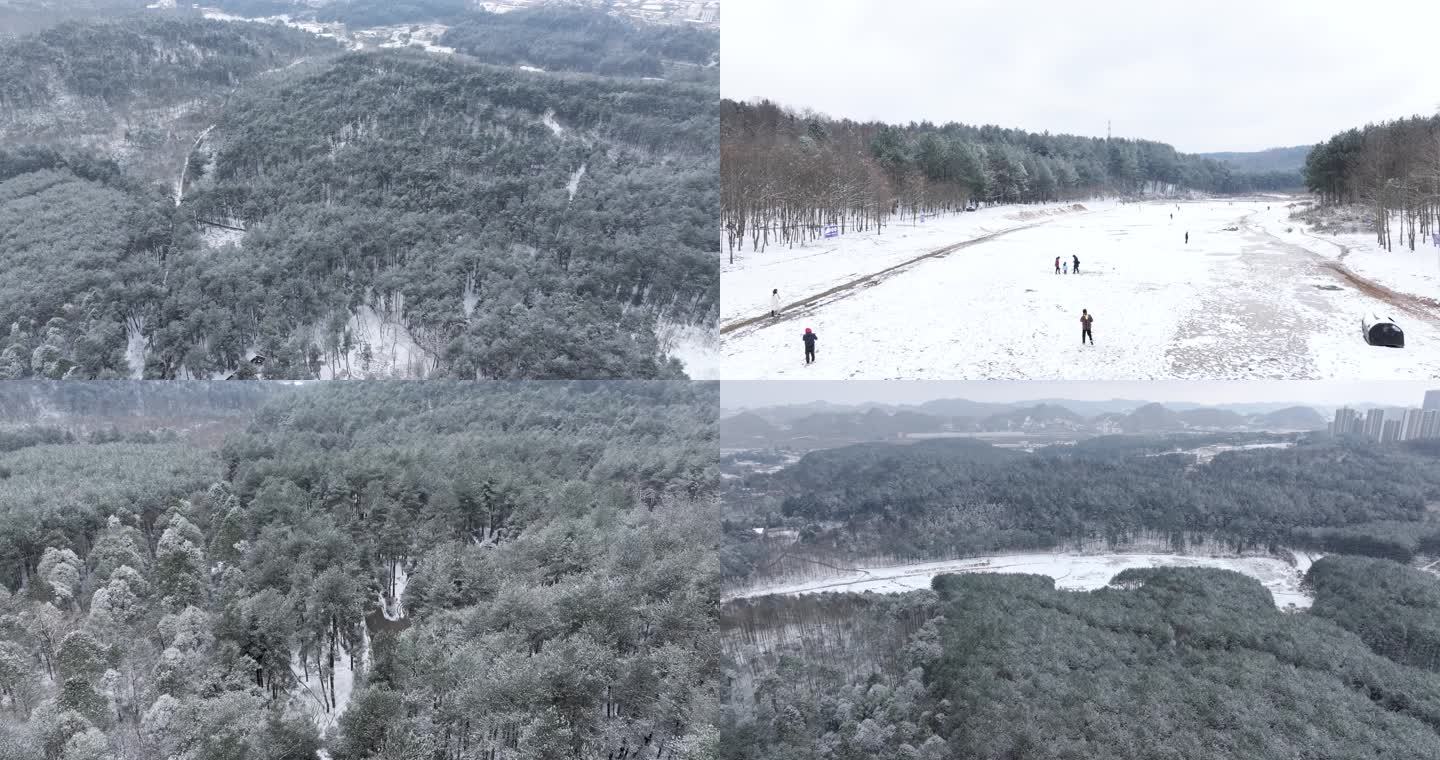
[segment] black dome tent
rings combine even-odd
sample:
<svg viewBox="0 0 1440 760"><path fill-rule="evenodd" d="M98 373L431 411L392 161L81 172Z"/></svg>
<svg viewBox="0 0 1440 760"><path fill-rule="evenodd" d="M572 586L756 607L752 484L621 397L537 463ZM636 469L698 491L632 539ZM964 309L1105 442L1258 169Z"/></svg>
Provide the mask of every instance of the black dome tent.
<svg viewBox="0 0 1440 760"><path fill-rule="evenodd" d="M1367 344L1374 346L1382 346L1400 348L1404 348L1404 332L1391 318L1372 315L1361 319L1362 334Z"/></svg>

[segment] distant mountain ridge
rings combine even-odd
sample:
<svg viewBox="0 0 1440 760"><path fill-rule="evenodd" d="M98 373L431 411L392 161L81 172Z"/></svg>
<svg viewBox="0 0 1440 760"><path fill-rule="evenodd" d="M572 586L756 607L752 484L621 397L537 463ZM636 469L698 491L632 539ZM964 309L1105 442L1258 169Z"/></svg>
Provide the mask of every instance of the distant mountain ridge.
<svg viewBox="0 0 1440 760"><path fill-rule="evenodd" d="M722 444L729 446L767 446L804 441L820 446L847 441L870 441L939 434L968 435L991 433L1086 437L1099 435L1201 432L1296 431L1325 430L1327 418L1311 407L1279 404L1237 405L1233 407L1131 402L1082 402L1083 413L1064 401L1029 402L1022 404L988 404L957 399L935 401L917 406L888 407L884 405L842 406L822 402L728 413L720 422Z"/></svg>
<svg viewBox="0 0 1440 760"><path fill-rule="evenodd" d="M1298 172L1303 168L1306 158L1313 146L1308 145L1288 147L1280 147L1248 152L1224 152L1202 153L1198 155L1226 163L1237 171L1250 173L1271 172Z"/></svg>
<svg viewBox="0 0 1440 760"><path fill-rule="evenodd" d="M739 405L723 408L722 414L731 415L749 411L772 421L787 421L822 412L837 413L859 413L877 409L891 413L904 410L946 417L984 417L1043 406L1063 408L1079 416L1088 418L1108 413L1127 414L1155 402L1131 399L1081 400L1053 397L1011 402L978 402L961 398L935 399L915 404L868 402L849 404L818 400L802 403L757 406L753 405ZM1287 402L1258 402L1207 404L1177 401L1157 402L1168 409L1177 412L1207 409L1226 410L1243 416L1262 415L1288 409L1311 407ZM1358 409L1368 408L1374 404L1357 403L1348 405Z"/></svg>

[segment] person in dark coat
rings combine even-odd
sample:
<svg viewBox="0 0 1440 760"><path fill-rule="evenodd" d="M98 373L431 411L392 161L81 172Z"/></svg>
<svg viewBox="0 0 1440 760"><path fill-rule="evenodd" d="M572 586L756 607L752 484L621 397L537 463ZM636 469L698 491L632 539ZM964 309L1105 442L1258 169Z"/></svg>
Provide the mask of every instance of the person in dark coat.
<svg viewBox="0 0 1440 760"><path fill-rule="evenodd" d="M1093 337L1091 327L1093 320L1093 316L1088 314L1088 310L1082 308L1082 314L1080 319L1082 326L1082 344L1083 346L1088 338L1091 345L1094 345Z"/></svg>
<svg viewBox="0 0 1440 760"><path fill-rule="evenodd" d="M1057 274L1061 273L1061 257L1057 256L1054 263L1055 269L1055 273Z"/></svg>
<svg viewBox="0 0 1440 760"><path fill-rule="evenodd" d="M1188 246L1189 233L1186 230L1185 237L1185 242Z"/></svg>
<svg viewBox="0 0 1440 760"><path fill-rule="evenodd" d="M805 357L805 362L807 365L814 362L815 358L815 348L818 337L811 329L807 327L802 337L804 345Z"/></svg>
<svg viewBox="0 0 1440 760"><path fill-rule="evenodd" d="M1080 260L1078 259L1078 255L1073 255L1073 263L1072 272L1076 274L1080 273Z"/></svg>

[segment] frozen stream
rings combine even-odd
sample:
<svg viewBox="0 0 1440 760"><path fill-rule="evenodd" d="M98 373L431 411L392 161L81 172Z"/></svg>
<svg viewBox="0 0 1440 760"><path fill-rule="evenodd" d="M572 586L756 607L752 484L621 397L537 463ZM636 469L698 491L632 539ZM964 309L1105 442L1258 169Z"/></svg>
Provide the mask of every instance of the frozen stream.
<svg viewBox="0 0 1440 760"><path fill-rule="evenodd" d="M1230 557L1135 553L1096 554L1040 553L1014 554L959 560L880 567L861 567L803 581L760 586L732 596L741 598L775 594L793 595L826 592L858 592L897 593L929 588L933 577L945 573L1020 573L1045 575L1055 579L1057 589L1085 591L1103 588L1118 573L1131 568L1160 567L1212 567L1236 571L1257 579L1270 591L1278 607L1309 608L1312 599L1299 588L1304 574L1318 556L1294 551L1296 564L1292 566L1279 558L1258 556Z"/></svg>

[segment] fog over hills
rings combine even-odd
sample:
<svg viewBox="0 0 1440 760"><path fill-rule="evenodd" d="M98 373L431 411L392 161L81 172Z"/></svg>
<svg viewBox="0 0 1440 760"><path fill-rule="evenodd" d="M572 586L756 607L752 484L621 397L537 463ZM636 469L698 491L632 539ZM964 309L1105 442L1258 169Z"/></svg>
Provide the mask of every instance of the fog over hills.
<svg viewBox="0 0 1440 760"><path fill-rule="evenodd" d="M722 441L726 446L775 445L788 441L819 438L846 441L888 439L918 435L994 433L1071 434L1082 437L1109 434L1324 430L1328 420L1318 409L1301 405L1269 404L1242 404L1207 407L1193 404L1163 404L1128 401L1077 402L1060 399L1033 402L985 403L950 398L912 406L870 405L843 406L824 402L731 412L720 420Z"/></svg>

